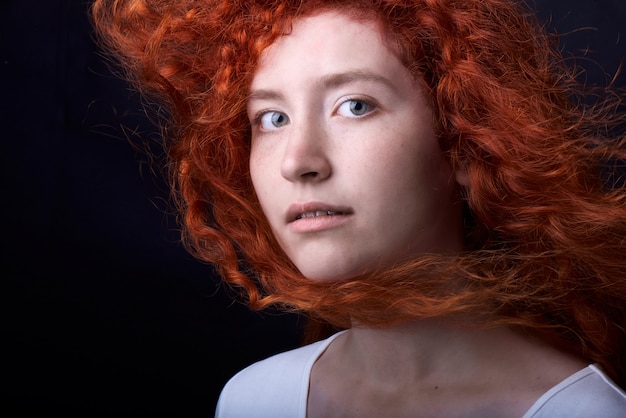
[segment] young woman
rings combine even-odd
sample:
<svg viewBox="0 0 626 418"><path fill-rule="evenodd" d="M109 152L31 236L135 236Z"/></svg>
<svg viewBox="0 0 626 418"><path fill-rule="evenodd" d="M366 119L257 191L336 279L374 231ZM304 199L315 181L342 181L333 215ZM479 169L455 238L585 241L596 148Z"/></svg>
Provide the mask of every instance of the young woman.
<svg viewBox="0 0 626 418"><path fill-rule="evenodd" d="M544 33L521 5L506 0L322 1L96 0L92 14L102 42L116 55L137 87L168 107L173 187L183 220L185 242L198 258L216 264L227 283L239 287L254 310L276 305L310 315L317 341L252 365L232 378L223 390L216 414L221 417L443 416L518 417L626 416L626 395L618 385L626 383L626 279L626 189L618 167L626 159L621 91L590 103Z"/></svg>

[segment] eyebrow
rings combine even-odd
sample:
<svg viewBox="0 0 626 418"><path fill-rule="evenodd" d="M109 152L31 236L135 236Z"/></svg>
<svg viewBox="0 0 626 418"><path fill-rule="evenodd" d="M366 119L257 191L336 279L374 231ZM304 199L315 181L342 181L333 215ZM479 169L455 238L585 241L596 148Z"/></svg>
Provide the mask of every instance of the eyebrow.
<svg viewBox="0 0 626 418"><path fill-rule="evenodd" d="M392 89L395 89L392 82L388 79L378 74L359 70L331 74L322 77L318 84L325 88L335 88L357 81L363 81L374 82L383 84Z"/></svg>
<svg viewBox="0 0 626 418"><path fill-rule="evenodd" d="M380 75L366 71L358 70L329 74L320 78L315 84L319 87L326 90L337 88L350 83L359 81L373 82L383 84L393 91L397 90L392 81ZM278 100L283 98L283 96L280 92L273 90L259 89L251 91L247 98L248 102L254 100Z"/></svg>

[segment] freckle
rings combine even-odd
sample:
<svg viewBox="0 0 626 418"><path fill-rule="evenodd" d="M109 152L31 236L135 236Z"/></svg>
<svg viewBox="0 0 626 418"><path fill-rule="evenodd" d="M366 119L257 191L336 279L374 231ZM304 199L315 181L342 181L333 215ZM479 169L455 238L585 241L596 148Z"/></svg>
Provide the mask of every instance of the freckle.
<svg viewBox="0 0 626 418"><path fill-rule="evenodd" d="M438 386L435 386L435 390L438 390Z"/></svg>

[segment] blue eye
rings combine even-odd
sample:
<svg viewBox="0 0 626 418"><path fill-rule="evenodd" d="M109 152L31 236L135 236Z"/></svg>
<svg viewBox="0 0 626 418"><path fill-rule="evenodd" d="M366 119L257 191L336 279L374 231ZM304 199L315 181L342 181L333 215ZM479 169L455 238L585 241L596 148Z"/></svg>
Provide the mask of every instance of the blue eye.
<svg viewBox="0 0 626 418"><path fill-rule="evenodd" d="M346 101L339 106L337 113L342 116L349 117L358 117L363 116L369 113L375 109L375 106L363 100L356 99L352 99Z"/></svg>
<svg viewBox="0 0 626 418"><path fill-rule="evenodd" d="M261 127L261 129L268 131L274 130L286 125L290 122L288 116L283 113L275 111L269 111L260 115L257 122Z"/></svg>

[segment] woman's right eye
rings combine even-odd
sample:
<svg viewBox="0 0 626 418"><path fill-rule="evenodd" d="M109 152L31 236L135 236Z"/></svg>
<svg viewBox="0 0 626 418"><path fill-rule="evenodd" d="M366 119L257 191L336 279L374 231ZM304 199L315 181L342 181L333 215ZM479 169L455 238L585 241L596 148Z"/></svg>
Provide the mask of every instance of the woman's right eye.
<svg viewBox="0 0 626 418"><path fill-rule="evenodd" d="M257 117L255 122L259 125L262 130L267 131L271 131L287 125L289 122L288 116L281 112L275 111L268 111L261 114Z"/></svg>

